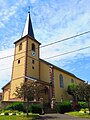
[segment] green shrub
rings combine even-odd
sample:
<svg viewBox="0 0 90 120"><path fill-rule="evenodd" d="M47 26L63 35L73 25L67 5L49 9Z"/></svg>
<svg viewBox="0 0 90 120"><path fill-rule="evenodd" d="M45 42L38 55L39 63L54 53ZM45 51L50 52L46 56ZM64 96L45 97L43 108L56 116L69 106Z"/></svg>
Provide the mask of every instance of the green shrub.
<svg viewBox="0 0 90 120"><path fill-rule="evenodd" d="M82 108L83 109L79 110L85 113L89 112L89 108L84 108L86 109Z"/></svg>
<svg viewBox="0 0 90 120"><path fill-rule="evenodd" d="M35 104L31 105L30 110L30 112L35 113L42 114L42 107L39 105L33 105Z"/></svg>
<svg viewBox="0 0 90 120"><path fill-rule="evenodd" d="M13 115L19 114L19 111L15 110L13 110L12 112L12 116Z"/></svg>
<svg viewBox="0 0 90 120"><path fill-rule="evenodd" d="M81 110L83 108L84 109L88 107L88 106L87 102L86 102L81 101L77 103L79 104Z"/></svg>
<svg viewBox="0 0 90 120"><path fill-rule="evenodd" d="M20 113L24 113L22 112L20 112L16 110L5 110L0 113L2 114L3 113L5 115L21 115L19 114L23 115Z"/></svg>
<svg viewBox="0 0 90 120"><path fill-rule="evenodd" d="M11 110L8 110L4 112L4 115L9 115L10 111Z"/></svg>
<svg viewBox="0 0 90 120"><path fill-rule="evenodd" d="M22 102L16 102L14 103L13 103L5 108L5 110L16 110L25 112L25 110L24 106Z"/></svg>
<svg viewBox="0 0 90 120"><path fill-rule="evenodd" d="M84 108L81 108L80 111L84 112Z"/></svg>
<svg viewBox="0 0 90 120"><path fill-rule="evenodd" d="M85 108L86 111L89 111L89 108Z"/></svg>
<svg viewBox="0 0 90 120"><path fill-rule="evenodd" d="M12 113L12 115L16 115L16 113Z"/></svg>
<svg viewBox="0 0 90 120"><path fill-rule="evenodd" d="M72 111L71 103L69 102L63 101L65 102L60 102L57 106L57 112L64 114L66 112Z"/></svg>
<svg viewBox="0 0 90 120"><path fill-rule="evenodd" d="M5 115L9 115L9 113L7 112L5 113L3 114Z"/></svg>

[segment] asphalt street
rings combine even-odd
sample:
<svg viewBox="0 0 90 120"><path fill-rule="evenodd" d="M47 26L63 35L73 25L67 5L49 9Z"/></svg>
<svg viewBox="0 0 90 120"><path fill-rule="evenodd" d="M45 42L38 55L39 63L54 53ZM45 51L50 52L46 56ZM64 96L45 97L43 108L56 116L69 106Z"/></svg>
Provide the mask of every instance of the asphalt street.
<svg viewBox="0 0 90 120"><path fill-rule="evenodd" d="M38 119L36 120L90 120L87 118L83 118L75 117L65 114L47 114L43 115L40 115L42 116Z"/></svg>

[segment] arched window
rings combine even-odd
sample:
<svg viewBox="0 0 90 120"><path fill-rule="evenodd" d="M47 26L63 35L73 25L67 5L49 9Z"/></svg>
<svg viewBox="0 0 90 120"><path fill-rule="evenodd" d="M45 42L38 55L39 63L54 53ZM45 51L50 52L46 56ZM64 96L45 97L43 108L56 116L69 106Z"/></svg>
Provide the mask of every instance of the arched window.
<svg viewBox="0 0 90 120"><path fill-rule="evenodd" d="M64 87L63 78L63 77L60 73L60 87L63 88Z"/></svg>
<svg viewBox="0 0 90 120"><path fill-rule="evenodd" d="M35 51L35 45L36 44L32 43L32 51L36 52Z"/></svg>
<svg viewBox="0 0 90 120"><path fill-rule="evenodd" d="M20 43L19 46L19 51L22 50L22 43Z"/></svg>

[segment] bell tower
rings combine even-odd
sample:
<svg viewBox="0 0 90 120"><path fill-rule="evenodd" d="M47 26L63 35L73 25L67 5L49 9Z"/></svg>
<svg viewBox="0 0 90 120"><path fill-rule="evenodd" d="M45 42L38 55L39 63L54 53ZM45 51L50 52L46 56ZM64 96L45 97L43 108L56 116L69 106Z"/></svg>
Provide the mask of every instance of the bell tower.
<svg viewBox="0 0 90 120"><path fill-rule="evenodd" d="M14 93L15 93L16 87L20 86L22 82L23 83L27 80L39 80L39 49L40 43L35 39L33 30L32 25L31 19L30 16L30 12L28 12L28 13L25 25L22 36L21 35L21 39L20 39L15 42L14 41L15 47L14 60L13 62L12 75L10 90L10 100L16 100Z"/></svg>

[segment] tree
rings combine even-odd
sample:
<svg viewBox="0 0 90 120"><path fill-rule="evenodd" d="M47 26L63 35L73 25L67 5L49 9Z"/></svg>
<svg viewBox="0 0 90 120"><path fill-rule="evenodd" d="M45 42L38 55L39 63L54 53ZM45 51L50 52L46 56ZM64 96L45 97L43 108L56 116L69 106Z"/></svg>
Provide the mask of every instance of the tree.
<svg viewBox="0 0 90 120"><path fill-rule="evenodd" d="M42 89L43 89L41 85L38 85L34 82L26 81L28 82L24 82L23 85L22 83L20 87L16 87L16 89L15 93L14 93L17 98L20 98L25 99L23 100L27 102L27 110L26 108L27 112L27 116L28 115L29 103L29 101L31 101L39 97L39 94Z"/></svg>
<svg viewBox="0 0 90 120"><path fill-rule="evenodd" d="M90 101L89 103L90 95L90 84L86 83L82 82L84 83L79 83L81 84L77 85L74 83L72 83L68 85L68 89L67 90L68 94L72 95L72 96L75 102L76 101L77 103L77 100L84 100L88 102L89 113L90 115Z"/></svg>
<svg viewBox="0 0 90 120"><path fill-rule="evenodd" d="M70 83L68 86L67 90L68 94L70 94L73 98L74 101L77 101L77 85L74 83Z"/></svg>
<svg viewBox="0 0 90 120"><path fill-rule="evenodd" d="M78 98L81 100L86 100L88 103L89 113L90 115L90 104L89 100L90 96L90 84L86 83L80 83L78 86L78 90L77 88L78 94Z"/></svg>

